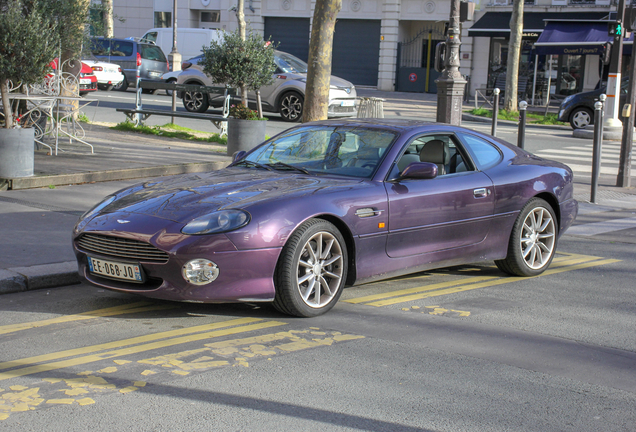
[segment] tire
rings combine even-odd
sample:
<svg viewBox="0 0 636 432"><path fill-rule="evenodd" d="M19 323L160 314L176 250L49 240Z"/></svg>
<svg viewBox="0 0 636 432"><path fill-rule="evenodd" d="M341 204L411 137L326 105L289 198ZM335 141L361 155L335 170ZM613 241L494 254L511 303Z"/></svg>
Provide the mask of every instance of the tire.
<svg viewBox="0 0 636 432"><path fill-rule="evenodd" d="M155 89L142 89L142 93L145 94L150 94L154 95L156 91Z"/></svg>
<svg viewBox="0 0 636 432"><path fill-rule="evenodd" d="M126 78L125 76L121 83L118 84L113 87L113 89L119 91L123 91L123 92L127 91L129 85Z"/></svg>
<svg viewBox="0 0 636 432"><path fill-rule="evenodd" d="M593 124L593 112L589 108L583 107L579 107L574 109L574 110L570 116L570 124L573 129L583 129L589 125Z"/></svg>
<svg viewBox="0 0 636 432"><path fill-rule="evenodd" d="M281 117L283 121L290 122L297 122L301 120L304 107L304 98L299 93L293 92L288 92L283 95L280 101L278 110Z"/></svg>
<svg viewBox="0 0 636 432"><path fill-rule="evenodd" d="M175 79L171 79L166 82L169 84L174 84L178 81ZM165 89L166 93L168 96L172 96L173 91L168 89Z"/></svg>
<svg viewBox="0 0 636 432"><path fill-rule="evenodd" d="M498 268L509 274L519 276L535 276L544 272L549 266L555 254L557 243L557 233L558 227L556 217L552 208L545 200L538 198L532 198L523 208L516 220L509 241L508 250L506 259L494 261Z"/></svg>
<svg viewBox="0 0 636 432"><path fill-rule="evenodd" d="M99 90L104 91L111 91L114 87L114 85L110 84L101 84L103 85L98 85Z"/></svg>
<svg viewBox="0 0 636 432"><path fill-rule="evenodd" d="M208 97L207 93L201 92L183 92L183 104L186 110L190 112L202 113L207 111L209 107Z"/></svg>
<svg viewBox="0 0 636 432"><path fill-rule="evenodd" d="M347 275L348 265L346 244L341 234L335 226L329 222L319 219L310 219L304 223L290 236L281 253L275 274L275 282L276 292L273 306L281 312L290 315L301 317L313 317L326 313L336 304L343 290ZM322 251L323 258L316 260L317 251Z"/></svg>

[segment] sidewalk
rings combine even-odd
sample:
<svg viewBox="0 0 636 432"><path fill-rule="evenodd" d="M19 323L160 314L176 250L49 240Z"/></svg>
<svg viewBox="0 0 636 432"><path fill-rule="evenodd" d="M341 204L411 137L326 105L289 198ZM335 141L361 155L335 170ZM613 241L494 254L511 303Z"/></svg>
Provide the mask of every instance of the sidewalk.
<svg viewBox="0 0 636 432"><path fill-rule="evenodd" d="M78 282L77 267L71 246L71 232L79 216L110 193L146 178L183 173L195 173L222 168L230 162L230 157L225 154L225 146L203 143L196 143L175 139L114 131L104 126L92 125L87 127L86 140L95 146L95 153L91 154L89 148L79 143L70 144L62 140L58 156L47 156L44 150L35 152L35 177L12 182L3 190L0 183L0 285L0 294L68 285ZM409 93L383 92L361 88L359 95L385 98L385 117L414 118L431 121L435 120L436 95ZM636 190L611 187L599 187L597 204L585 203L589 198L590 184L575 184L575 193L581 204L580 215L586 215L593 220L596 215L607 212L636 213ZM266 134L272 136L290 125L272 121Z"/></svg>

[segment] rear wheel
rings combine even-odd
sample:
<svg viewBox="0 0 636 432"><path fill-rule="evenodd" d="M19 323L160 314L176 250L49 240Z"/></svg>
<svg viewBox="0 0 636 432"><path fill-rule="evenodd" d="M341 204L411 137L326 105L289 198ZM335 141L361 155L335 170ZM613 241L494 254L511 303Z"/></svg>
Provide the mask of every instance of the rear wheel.
<svg viewBox="0 0 636 432"><path fill-rule="evenodd" d="M128 83L126 78L124 76L124 79L119 83L113 87L114 90L121 91L127 91L128 87Z"/></svg>
<svg viewBox="0 0 636 432"><path fill-rule="evenodd" d="M577 107L572 113L570 117L570 124L573 129L583 129L589 125L593 124L593 114L591 110L587 108L583 107Z"/></svg>
<svg viewBox="0 0 636 432"><path fill-rule="evenodd" d="M296 122L301 120L304 106L304 98L299 94L295 92L289 92L284 94L280 101L279 112L281 116L282 120L289 122Z"/></svg>
<svg viewBox="0 0 636 432"><path fill-rule="evenodd" d="M186 110L190 112L194 112L201 113L205 112L209 107L208 97L206 93L202 92L183 92L183 104Z"/></svg>
<svg viewBox="0 0 636 432"><path fill-rule="evenodd" d="M547 269L553 259L557 243L557 226L555 213L552 208L545 200L538 198L533 198L524 206L515 223L509 240L508 253L506 259L494 261L498 268L506 273L519 276L537 276Z"/></svg>
<svg viewBox="0 0 636 432"><path fill-rule="evenodd" d="M329 222L319 219L310 219L299 227L290 237L283 249L275 274L275 281L276 291L274 305L279 311L291 315L302 317L313 317L327 312L336 304L343 290L347 274L347 253L346 244L341 234L335 226Z"/></svg>

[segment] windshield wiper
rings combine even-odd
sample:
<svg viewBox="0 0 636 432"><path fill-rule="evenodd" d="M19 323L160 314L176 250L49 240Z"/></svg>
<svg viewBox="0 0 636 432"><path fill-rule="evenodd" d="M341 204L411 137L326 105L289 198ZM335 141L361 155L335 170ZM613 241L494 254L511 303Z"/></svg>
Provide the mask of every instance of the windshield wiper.
<svg viewBox="0 0 636 432"><path fill-rule="evenodd" d="M255 162L247 160L242 160L233 165L233 166L237 166L242 164L249 167L254 167L264 169L270 171L275 171L272 167Z"/></svg>
<svg viewBox="0 0 636 432"><path fill-rule="evenodd" d="M278 161L272 164L268 164L269 167L279 170L282 169L288 169L298 171L309 175L310 173L309 171L303 168L295 166Z"/></svg>

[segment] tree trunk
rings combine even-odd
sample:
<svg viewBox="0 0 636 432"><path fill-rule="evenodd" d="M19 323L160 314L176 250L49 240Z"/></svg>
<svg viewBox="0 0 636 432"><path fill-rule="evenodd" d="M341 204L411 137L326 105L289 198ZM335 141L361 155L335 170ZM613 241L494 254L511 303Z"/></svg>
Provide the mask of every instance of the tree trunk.
<svg viewBox="0 0 636 432"><path fill-rule="evenodd" d="M4 112L5 128L9 129L13 127L13 117L12 113L11 106L8 95L8 80L4 79L0 81L0 94L2 98L2 103Z"/></svg>
<svg viewBox="0 0 636 432"><path fill-rule="evenodd" d="M342 7L342 0L317 0L314 12L308 59L308 68L303 115L303 122L327 119L328 113L329 92L332 63L333 35L335 30L336 18Z"/></svg>
<svg viewBox="0 0 636 432"><path fill-rule="evenodd" d="M246 26L244 10L244 0L238 0L236 13L237 17L239 34L240 38L244 41L246 40ZM244 84L240 86L241 98L241 102L244 106L248 106L247 88Z"/></svg>
<svg viewBox="0 0 636 432"><path fill-rule="evenodd" d="M114 27L113 4L113 0L102 0L102 4L104 9L103 14L104 36L107 38L114 38Z"/></svg>
<svg viewBox="0 0 636 432"><path fill-rule="evenodd" d="M514 0L510 24L511 34L509 43L506 76L506 83L504 105L504 110L513 111L518 111L518 106L517 99L519 67L521 50L523 23L523 14L524 0Z"/></svg>

